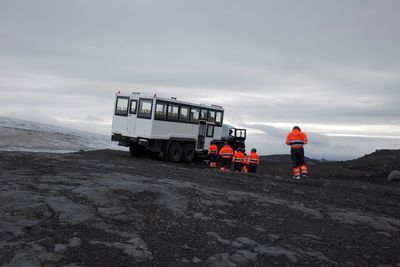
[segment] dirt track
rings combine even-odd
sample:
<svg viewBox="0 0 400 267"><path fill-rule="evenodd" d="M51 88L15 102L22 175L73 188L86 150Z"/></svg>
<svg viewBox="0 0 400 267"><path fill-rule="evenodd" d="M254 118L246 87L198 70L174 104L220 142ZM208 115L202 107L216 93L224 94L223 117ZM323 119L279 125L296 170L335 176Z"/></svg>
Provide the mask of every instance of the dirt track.
<svg viewBox="0 0 400 267"><path fill-rule="evenodd" d="M289 178L286 164L265 165L258 175L226 173L208 169L200 163L188 164L175 164L143 158L131 159L126 152L104 151L71 154L55 154L0 152L0 265L5 266L269 266L378 266L400 266L400 183L369 183L359 180L334 179L331 174L322 179L321 173L333 173L342 167L314 164L309 168L317 174L311 179L296 181ZM362 170L346 170L351 173L361 174Z"/></svg>

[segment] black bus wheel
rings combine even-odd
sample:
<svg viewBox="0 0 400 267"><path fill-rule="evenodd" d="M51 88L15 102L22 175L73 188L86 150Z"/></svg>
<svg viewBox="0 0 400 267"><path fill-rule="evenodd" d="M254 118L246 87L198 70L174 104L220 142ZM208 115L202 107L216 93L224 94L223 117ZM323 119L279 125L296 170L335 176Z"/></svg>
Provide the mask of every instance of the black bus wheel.
<svg viewBox="0 0 400 267"><path fill-rule="evenodd" d="M183 151L182 146L181 144L177 142L173 142L170 146L168 152L169 160L173 162L180 162L182 158Z"/></svg>
<svg viewBox="0 0 400 267"><path fill-rule="evenodd" d="M183 146L183 151L182 160L185 162L189 162L193 161L195 154L195 149L193 144L189 143L185 143Z"/></svg>

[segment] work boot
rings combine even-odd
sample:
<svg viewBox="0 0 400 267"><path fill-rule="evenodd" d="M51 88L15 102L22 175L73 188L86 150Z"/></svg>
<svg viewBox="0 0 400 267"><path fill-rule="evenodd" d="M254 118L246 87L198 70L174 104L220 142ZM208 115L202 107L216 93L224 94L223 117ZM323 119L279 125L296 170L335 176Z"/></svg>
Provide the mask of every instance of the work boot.
<svg viewBox="0 0 400 267"><path fill-rule="evenodd" d="M298 175L294 176L293 175L293 179L300 179L300 176Z"/></svg>

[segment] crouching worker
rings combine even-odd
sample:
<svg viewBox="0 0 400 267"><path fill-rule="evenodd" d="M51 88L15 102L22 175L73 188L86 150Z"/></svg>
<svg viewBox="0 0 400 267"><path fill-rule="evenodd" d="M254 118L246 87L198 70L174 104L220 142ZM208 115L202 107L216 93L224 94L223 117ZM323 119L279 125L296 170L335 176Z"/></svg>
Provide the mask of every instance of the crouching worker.
<svg viewBox="0 0 400 267"><path fill-rule="evenodd" d="M219 154L221 157L221 166L220 170L225 170L229 171L230 169L230 164L232 159L233 153L234 155L233 149L229 146L227 142L225 142L223 147L220 150Z"/></svg>
<svg viewBox="0 0 400 267"><path fill-rule="evenodd" d="M257 172L257 168L260 162L260 158L257 153L257 150L254 148L252 148L250 153L247 158L247 164L248 168L247 168L249 173L255 173Z"/></svg>
<svg viewBox="0 0 400 267"><path fill-rule="evenodd" d="M246 156L243 152L244 149L240 148L238 148L233 156L233 159L232 159L234 166L234 171L239 172L241 172L244 166L245 166L246 160Z"/></svg>
<svg viewBox="0 0 400 267"><path fill-rule="evenodd" d="M218 147L217 146L214 141L211 141L210 144L208 151L208 155L210 160L209 166L211 167L209 168L216 168L217 164Z"/></svg>
<svg viewBox="0 0 400 267"><path fill-rule="evenodd" d="M245 156L244 163L242 168L242 172L248 173L246 172L248 172L247 165L247 155L245 149L246 148L242 148L242 151Z"/></svg>

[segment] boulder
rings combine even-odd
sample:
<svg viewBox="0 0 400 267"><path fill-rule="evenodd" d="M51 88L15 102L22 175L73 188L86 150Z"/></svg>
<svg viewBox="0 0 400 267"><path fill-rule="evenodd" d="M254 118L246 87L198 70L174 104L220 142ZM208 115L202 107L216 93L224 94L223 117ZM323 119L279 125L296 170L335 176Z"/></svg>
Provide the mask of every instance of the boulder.
<svg viewBox="0 0 400 267"><path fill-rule="evenodd" d="M400 171L396 170L393 170L388 176L388 181L391 181L400 180Z"/></svg>

